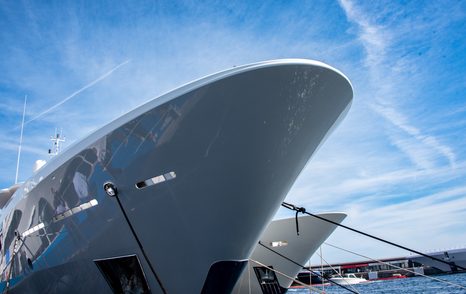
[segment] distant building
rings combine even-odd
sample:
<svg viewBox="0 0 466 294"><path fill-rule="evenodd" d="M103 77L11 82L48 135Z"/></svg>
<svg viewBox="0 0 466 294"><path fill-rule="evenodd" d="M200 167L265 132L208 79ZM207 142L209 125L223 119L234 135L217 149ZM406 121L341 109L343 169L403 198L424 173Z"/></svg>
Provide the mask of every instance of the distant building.
<svg viewBox="0 0 466 294"><path fill-rule="evenodd" d="M413 268L421 267L422 264L414 263L405 257L396 257L394 258L381 259L382 262L365 261L342 263L333 264L328 266L322 266L318 265L310 267L312 271L317 271L322 272L325 276L329 276L337 274L343 275L349 273L354 273L356 276L368 279L376 279L392 277L394 275L413 276L414 274L405 270L415 271Z"/></svg>
<svg viewBox="0 0 466 294"><path fill-rule="evenodd" d="M344 275L344 274L353 273L360 277L368 279L383 279L404 276L410 277L419 274L424 274L428 275L446 273L451 273L462 272L461 267L466 267L466 248L434 252L428 254L442 260L446 261L448 264L433 260L429 258L418 255L381 259L381 262L367 261L363 261L342 263L338 263L324 266L318 265L311 266L312 271L322 272L325 277L337 274Z"/></svg>

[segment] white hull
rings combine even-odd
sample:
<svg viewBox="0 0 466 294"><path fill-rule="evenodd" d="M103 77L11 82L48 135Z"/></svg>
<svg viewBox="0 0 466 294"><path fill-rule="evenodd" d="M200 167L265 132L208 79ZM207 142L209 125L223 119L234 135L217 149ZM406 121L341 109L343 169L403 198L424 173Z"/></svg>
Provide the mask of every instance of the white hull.
<svg viewBox="0 0 466 294"><path fill-rule="evenodd" d="M341 278L332 278L329 280L340 285L351 285L363 283L368 282L366 279L358 278L348 278L345 277Z"/></svg>
<svg viewBox="0 0 466 294"><path fill-rule="evenodd" d="M2 211L0 220L2 225L0 267L1 276L0 291L23 293L110 293L123 291L123 280L136 279L146 293L226 293L231 291L258 239L306 163L331 130L346 113L353 97L351 85L343 75L326 65L309 60L280 60L243 66L215 74L186 85L146 104L122 116L61 153L44 166L18 189ZM108 196L103 185L112 181L118 196ZM18 241L15 234L23 237Z"/></svg>
<svg viewBox="0 0 466 294"><path fill-rule="evenodd" d="M331 234L336 229L336 225L331 224L310 216L300 216L299 221L300 235L296 234L295 217L272 221L260 238L260 242L264 245L285 256L299 264L304 265L318 248ZM294 263L274 253L258 244L251 255L251 259L258 261L294 279L302 268ZM251 261L235 287L233 293L252 293L256 294L263 293L257 276L254 269L262 266ZM342 213L323 213L318 215L334 222L341 223L347 215ZM293 281L285 276L275 273L280 289L286 289L290 287Z"/></svg>

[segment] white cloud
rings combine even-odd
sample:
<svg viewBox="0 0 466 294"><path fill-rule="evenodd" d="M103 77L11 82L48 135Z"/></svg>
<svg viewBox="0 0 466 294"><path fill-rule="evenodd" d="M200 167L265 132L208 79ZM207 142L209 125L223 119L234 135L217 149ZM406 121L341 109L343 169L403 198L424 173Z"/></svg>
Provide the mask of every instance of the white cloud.
<svg viewBox="0 0 466 294"><path fill-rule="evenodd" d="M433 164L432 162L427 162L424 158L427 157L420 154L424 153L436 153L429 156L434 158L438 155L445 157L448 161L451 167L455 166L456 155L450 147L440 143L435 136L425 135L416 127L412 126L409 122L408 118L394 108L392 107L373 104L372 108L396 127L403 131L418 143L421 144L407 144L406 140L402 140L395 138L392 139L392 143L398 147L410 157L415 164L422 168L431 168ZM424 145L420 148L413 145ZM429 149L427 151L425 147ZM425 157L422 159L419 157Z"/></svg>
<svg viewBox="0 0 466 294"><path fill-rule="evenodd" d="M458 148L445 139L445 133L454 130L461 134L462 120L447 120L440 125L427 120L433 116L424 110L432 105L423 100L426 95L422 86L429 73L418 64L418 60L409 55L400 40L414 28L421 34L432 26L414 22L426 20L410 18L403 24L392 25L392 11L369 13L364 9L370 4L341 0L340 4L348 19L356 28L356 37L365 53L364 60L368 77L358 76L363 81L353 80L356 95L353 107L359 105L357 122L354 115L347 118L353 121L343 123L341 128L330 139L315 156L289 193L286 201L302 206L313 212L319 212L339 210L348 213L345 224L416 249L425 250L450 247L466 243L464 218L466 214L466 185L461 179L466 176L466 163L462 158ZM410 253L340 230L330 237L332 243L377 257L403 256ZM360 258L326 248L328 260L336 261L360 260ZM292 214L282 209L277 213L281 217ZM396 17L404 13L400 7L387 7L399 12ZM362 115L361 102L368 106ZM317 263L318 257L313 257L313 263ZM439 112L439 116L451 116Z"/></svg>
<svg viewBox="0 0 466 294"><path fill-rule="evenodd" d="M394 37L400 35L401 32L389 33L387 28L374 24L374 20L369 17L356 5L352 1L346 0L340 0L340 4L350 21L356 24L359 28L358 38L362 43L366 51L366 64L369 69L372 76L372 82L376 92L376 101L370 103L371 108L394 126L403 131L424 146L419 147L419 144L408 143L390 134L390 129L386 130L392 140L392 144L396 146L410 158L414 164L421 168L432 168L436 159L434 155L426 155L426 153L434 153L447 159L451 167L454 167L456 158L455 154L452 148L442 143L435 136L426 134L418 127L414 126L406 114L403 114L401 110L395 108L395 101L401 100L399 88L405 85L404 77L409 64L409 72L416 71L411 62L406 58L396 58L395 69L395 74L391 74L393 65L391 59L387 55ZM426 146L430 151L425 148Z"/></svg>
<svg viewBox="0 0 466 294"><path fill-rule="evenodd" d="M387 42L389 42L391 37L381 26L374 25L352 1L346 0L340 0L339 2L346 14L349 20L356 23L360 28L360 32L358 36L359 39L363 45L367 53L366 59L366 63L369 67L376 66L383 61L385 50L387 46Z"/></svg>
<svg viewBox="0 0 466 294"><path fill-rule="evenodd" d="M25 124L27 124L31 122L40 118L46 114L54 110L62 105L82 92L88 89L109 76L121 67L125 65L130 62L130 60L126 60L111 69L91 82L87 84L81 88L75 91L71 94L52 106L47 109L36 115L32 118L26 121Z"/></svg>
<svg viewBox="0 0 466 294"><path fill-rule="evenodd" d="M416 250L425 251L432 251L439 248L449 249L466 245L466 237L464 233L466 226L463 221L466 204L466 186L462 185L423 198L383 207L375 207L370 209L364 206L351 205L351 209L347 210L348 216L343 224L361 230L365 232ZM328 242L347 249L362 253L372 258L384 258L410 255L410 252L397 248L344 229L340 228L329 238ZM329 248L324 245L324 257L331 262L354 261L363 260L363 258L350 254ZM312 259L312 264L320 264L319 258L315 255Z"/></svg>

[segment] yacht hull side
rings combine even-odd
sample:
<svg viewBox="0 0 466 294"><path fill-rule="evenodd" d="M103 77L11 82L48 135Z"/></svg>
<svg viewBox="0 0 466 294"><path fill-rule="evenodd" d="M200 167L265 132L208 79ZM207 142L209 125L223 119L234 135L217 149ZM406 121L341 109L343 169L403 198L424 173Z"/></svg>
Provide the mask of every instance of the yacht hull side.
<svg viewBox="0 0 466 294"><path fill-rule="evenodd" d="M63 287L72 292L111 291L94 261L136 254L151 292L188 293L211 289L205 284L212 266L220 262L242 262L248 258L258 239L308 160L348 108L352 98L351 86L346 78L332 68L308 61L284 61L243 68L211 81L207 78L177 96L161 97L163 103L149 103L122 117L71 148L59 158L42 169L22 187L11 204L7 204L4 232L9 236L16 231L25 236L18 245L9 237L2 252L3 288L10 280L9 291L60 292ZM111 198L102 188L109 181L116 187L117 195ZM231 281L218 287L218 293L231 291ZM232 277L239 276L242 267L236 267L236 272L229 272ZM43 227L28 235L30 228ZM12 252L18 252L13 259Z"/></svg>

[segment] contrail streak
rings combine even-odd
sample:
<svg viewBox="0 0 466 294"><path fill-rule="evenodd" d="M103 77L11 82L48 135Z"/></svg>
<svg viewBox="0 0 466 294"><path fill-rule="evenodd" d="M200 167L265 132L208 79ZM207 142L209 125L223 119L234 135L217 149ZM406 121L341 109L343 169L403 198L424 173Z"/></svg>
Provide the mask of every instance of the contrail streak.
<svg viewBox="0 0 466 294"><path fill-rule="evenodd" d="M37 115L31 119L25 122L25 124L27 124L35 120L36 120L44 115L60 106L72 98L76 96L87 89L91 87L102 80L106 78L119 68L128 63L132 60L128 59L120 64L113 68L109 71L95 80L86 85L80 89L74 92L63 100L44 111Z"/></svg>

